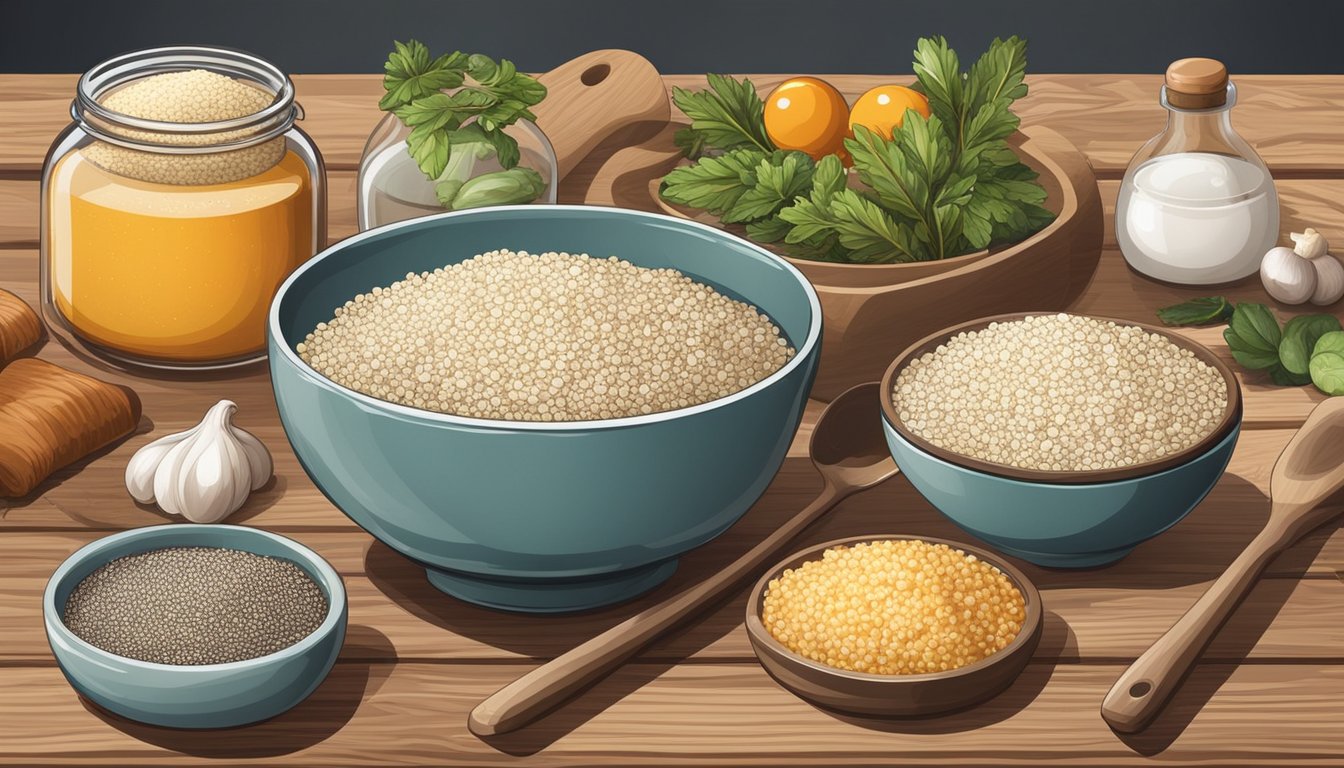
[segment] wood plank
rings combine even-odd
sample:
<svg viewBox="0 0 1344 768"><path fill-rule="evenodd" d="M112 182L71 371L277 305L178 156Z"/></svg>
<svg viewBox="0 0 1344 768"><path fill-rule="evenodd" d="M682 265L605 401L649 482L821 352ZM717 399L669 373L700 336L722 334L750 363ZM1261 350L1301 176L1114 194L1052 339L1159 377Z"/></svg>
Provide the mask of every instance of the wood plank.
<svg viewBox="0 0 1344 768"><path fill-rule="evenodd" d="M1080 147L1103 176L1118 177L1138 147L1161 129L1165 118L1158 101L1159 75L1056 75L1038 74L1027 77L1031 92L1017 107L1024 122L1049 124ZM1344 76L1235 76L1240 90L1234 125L1280 176L1339 176L1344 173L1344 139L1338 129L1338 111L1344 104ZM331 170L356 170L365 140L381 115L375 105L382 92L379 75L300 75L293 77L307 117L300 125L315 138ZM53 137L70 121L68 112L76 75L0 75L0 104L23 104L25 108L0 110L0 173L35 177ZM880 83L908 80L909 74L825 76L851 99ZM703 76L680 75L664 77L669 86L703 88ZM787 75L749 75L763 92L772 87Z"/></svg>
<svg viewBox="0 0 1344 768"><path fill-rule="evenodd" d="M40 225L39 196L39 182L35 180L8 179L0 177L0 248L22 247L27 248L36 248L38 244L38 232Z"/></svg>
<svg viewBox="0 0 1344 768"><path fill-rule="evenodd" d="M425 579L421 570L380 545L347 547L343 544L367 544L359 534L299 535L325 555L335 537L338 556L366 548L367 556L342 571L347 589L352 627L375 627L387 641L373 644L354 638L341 657L353 661L515 661L553 658L610 627L651 602L689 585L684 577L635 604L559 618L508 615L467 605L438 592ZM1145 590L1111 587L1105 570L1077 575L1050 574L1058 586L1044 585L1041 592L1047 611L1046 641L1038 647L1037 659L1095 663L1134 659L1179 618L1208 586L1208 582ZM1258 585L1204 656L1205 661L1288 659L1344 660L1344 584L1332 574L1319 578L1271 578ZM49 546L50 534L4 532L0 536L6 552L23 552L21 560L0 564L0 619L9 630L0 651L0 664L45 663L51 658L43 628L41 604L47 577L74 546ZM654 645L637 657L648 662L750 661L754 657L742 625L746 594L745 588L684 630ZM86 533L78 540L97 538Z"/></svg>
<svg viewBox="0 0 1344 768"><path fill-rule="evenodd" d="M487 765L518 761L555 766L640 765L673 762L685 765L885 765L898 754L902 762L962 765L973 763L1040 765L1066 755L1072 764L1121 765L1152 755L1167 764L1338 765L1338 708L1332 705L1344 680L1344 666L1308 664L1205 665L1196 669L1158 725L1141 737L1119 737L1098 716L1099 700L1121 670L1120 666L1031 664L1011 689L975 709L941 717L910 721L859 718L822 712L777 686L756 664L629 665L530 729L484 742L465 731L465 715L478 700L528 668L514 665L340 664L315 694L294 710L268 722L238 730L182 732L143 726L89 708L67 687L54 667L6 669L7 694L0 702L0 759L28 764L86 764L110 759L136 765L217 763L256 759L281 765Z"/></svg>

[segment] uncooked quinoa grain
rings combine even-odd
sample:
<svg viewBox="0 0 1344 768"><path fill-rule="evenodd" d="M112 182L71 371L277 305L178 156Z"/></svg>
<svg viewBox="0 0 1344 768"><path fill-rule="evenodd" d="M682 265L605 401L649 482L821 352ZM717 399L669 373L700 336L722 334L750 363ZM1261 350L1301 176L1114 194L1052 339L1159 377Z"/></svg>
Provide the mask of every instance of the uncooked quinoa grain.
<svg viewBox="0 0 1344 768"><path fill-rule="evenodd" d="M541 255L499 249L356 296L297 345L298 355L319 373L344 386L387 401L438 412L479 418L530 421L569 421L619 418L692 406L743 390L779 370L795 353L772 321L751 305L731 299L673 269L643 269L623 260L550 252Z"/></svg>
<svg viewBox="0 0 1344 768"><path fill-rule="evenodd" d="M1229 397L1225 380L1216 369L1162 335L1138 327L1061 313L992 324L982 330L958 334L936 349L913 360L897 375L892 400L900 419L912 433L945 450L973 458L1019 468L1048 471L1080 471L1114 469L1154 461L1189 448L1208 436L1220 422Z"/></svg>
<svg viewBox="0 0 1344 768"><path fill-rule="evenodd" d="M289 561L236 550L204 547L171 547L119 558L94 571L76 586L65 604L63 623L79 638L110 653L143 661L176 665L197 665L233 662L268 655L299 642L320 626L328 613L328 603L319 586L301 569Z"/></svg>
<svg viewBox="0 0 1344 768"><path fill-rule="evenodd" d="M797 654L838 669L873 674L896 675L935 673L965 667L1004 649L1021 632L1026 613L1024 597L1006 574L962 550L917 540L882 540L829 548L821 558L787 570L769 582L762 606L762 623L775 639Z"/></svg>
<svg viewBox="0 0 1344 768"><path fill-rule="evenodd" d="M158 74L132 82L101 97L98 103L111 111L137 118L183 124L211 122L234 119L258 113L274 102L274 94L239 80L217 73L201 69ZM264 143L231 151L194 154L173 154L142 151L98 141L81 150L91 162L117 175L155 183L182 185L224 184L257 175L276 165L285 153L285 138L279 137ZM151 132L104 125L103 129L134 141L173 145L217 145L246 137L258 129L254 128L202 133Z"/></svg>

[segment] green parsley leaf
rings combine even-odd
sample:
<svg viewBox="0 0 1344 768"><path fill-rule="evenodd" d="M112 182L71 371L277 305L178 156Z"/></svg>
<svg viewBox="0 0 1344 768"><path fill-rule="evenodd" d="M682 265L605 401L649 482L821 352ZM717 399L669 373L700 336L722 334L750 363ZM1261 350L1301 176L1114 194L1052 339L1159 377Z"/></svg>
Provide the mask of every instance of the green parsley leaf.
<svg viewBox="0 0 1344 768"><path fill-rule="evenodd" d="M439 129L428 127L433 124L424 124L413 129L407 139L409 152L423 172L431 179L437 179L444 171L447 165L450 149L447 132Z"/></svg>
<svg viewBox="0 0 1344 768"><path fill-rule="evenodd" d="M843 164L836 155L827 155L817 162L813 174L813 182L811 192L811 199L821 206L829 206L832 197L846 187L847 175Z"/></svg>
<svg viewBox="0 0 1344 768"><path fill-rule="evenodd" d="M763 243L775 243L784 239L793 228L793 226L776 215L771 217L747 223L745 226L748 236L755 241Z"/></svg>
<svg viewBox="0 0 1344 768"><path fill-rule="evenodd" d="M663 179L661 196L668 201L708 211L716 215L726 214L747 191L755 185L754 169L767 157L766 153L753 149L737 149L717 157L709 156L699 159L694 165L676 168Z"/></svg>
<svg viewBox="0 0 1344 768"><path fill-rule="evenodd" d="M711 147L722 150L749 147L768 153L774 151L775 147L766 134L764 124L764 106L751 80L738 81L726 76L708 74L709 90L695 92L679 88L673 88L673 100L677 107L692 120L689 134L679 144L683 149Z"/></svg>
<svg viewBox="0 0 1344 768"><path fill-rule="evenodd" d="M469 145L478 160L484 147L495 154L504 170L513 170L521 159L517 141L502 130L521 119L533 120L536 116L528 109L545 98L546 88L533 78L518 72L514 64L506 59L497 62L481 54L450 53L431 61L427 47L415 40L406 43L396 42L385 66L385 95L379 107L395 114L412 130L407 140L408 150L426 176L440 184L439 195L446 201L452 201L470 173L470 162L450 161L455 146ZM537 185L529 176L509 196L511 200ZM451 168L452 179L440 178ZM494 182L501 189L505 182Z"/></svg>
<svg viewBox="0 0 1344 768"><path fill-rule="evenodd" d="M394 49L385 64L384 86L386 93L379 104L380 110L389 111L423 97L447 88L455 88L462 85L467 58L459 52L445 55L431 61L428 49L420 41L412 40L406 43L394 42Z"/></svg>
<svg viewBox="0 0 1344 768"><path fill-rule="evenodd" d="M812 182L814 165L810 157L800 152L776 152L760 161L754 169L755 184L741 195L731 208L722 216L724 223L742 223L770 217L809 188Z"/></svg>
<svg viewBox="0 0 1344 768"><path fill-rule="evenodd" d="M965 84L958 56L949 46L945 38L937 36L918 40L914 54L914 69L920 90L928 98L931 112L953 131L952 135L959 138L966 111L966 101L964 97Z"/></svg>
<svg viewBox="0 0 1344 768"><path fill-rule="evenodd" d="M850 189L844 189L833 198L831 208L837 220L835 230L841 244L850 249L852 260L862 263L881 263L904 262L921 260L921 250L908 226L895 221L889 214L873 201Z"/></svg>

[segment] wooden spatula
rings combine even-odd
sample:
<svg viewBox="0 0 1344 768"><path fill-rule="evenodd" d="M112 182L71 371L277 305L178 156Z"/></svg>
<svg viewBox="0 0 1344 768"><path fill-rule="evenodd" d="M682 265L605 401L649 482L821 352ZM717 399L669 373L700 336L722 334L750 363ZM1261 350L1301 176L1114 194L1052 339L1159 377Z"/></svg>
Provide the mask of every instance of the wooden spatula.
<svg viewBox="0 0 1344 768"><path fill-rule="evenodd" d="M1116 731L1132 733L1146 728L1176 690L1209 642L1250 590L1270 561L1308 532L1335 518L1344 509L1337 505L1321 506L1324 501L1344 487L1344 397L1334 397L1319 404L1282 452L1273 469L1270 486L1271 515L1263 530L1178 622L1131 665L1109 691L1100 709L1103 717Z"/></svg>

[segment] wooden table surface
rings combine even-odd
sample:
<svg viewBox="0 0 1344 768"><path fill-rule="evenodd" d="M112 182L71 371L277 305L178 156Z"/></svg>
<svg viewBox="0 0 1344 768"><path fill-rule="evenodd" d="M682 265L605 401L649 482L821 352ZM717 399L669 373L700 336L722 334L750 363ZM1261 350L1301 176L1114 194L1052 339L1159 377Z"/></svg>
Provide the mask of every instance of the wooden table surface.
<svg viewBox="0 0 1344 768"><path fill-rule="evenodd" d="M306 765L460 764L464 765L729 764L1043 763L1340 764L1344 758L1344 534L1334 525L1313 534L1277 560L1204 657L1161 721L1142 736L1119 737L1099 718L1099 702L1121 670L1178 618L1266 520L1269 468L1295 428L1321 397L1313 388L1276 388L1257 376L1245 376L1245 429L1225 478L1186 520L1112 567L1090 571L1025 570L1040 586L1047 611L1044 637L1032 663L1010 690L974 710L928 720L882 722L819 712L775 684L756 663L742 626L744 596L739 593L704 619L652 647L617 673L532 728L486 744L466 731L466 714L479 700L532 667L721 567L806 503L821 484L805 456L807 423L776 481L755 508L719 539L687 556L672 581L636 603L577 616L546 618L506 615L464 604L434 591L418 568L359 530L315 490L288 449L264 372L213 381L170 382L98 372L49 339L38 356L131 385L139 392L153 429L60 474L0 516L0 763L159 763L267 761ZM230 520L291 535L326 556L346 579L350 600L349 635L335 671L309 700L285 716L235 732L181 732L138 725L90 709L69 689L48 653L39 601L47 576L74 548L112 532L165 520L134 505L121 486L124 465L151 437L186 428L221 396L239 402L239 422L262 439L276 456L276 479ZM1233 124L1256 146L1278 179L1285 233L1313 225L1344 247L1344 77L1241 77ZM75 76L0 76L0 285L36 305L39 173L47 146L66 122ZM1018 104L1024 123L1043 123L1070 138L1092 160L1110 213L1127 159L1163 124L1155 76L1030 76L1031 94ZM330 168L332 239L353 233L355 173L364 138L378 118L379 78L354 76L295 77L306 120ZM850 535L898 532L965 539L900 477L844 503L797 546ZM1151 321L1155 308L1203 293L1154 284L1126 270L1108 219L1105 252L1093 282L1074 310ZM612 155L628 136L607 143L565 181L561 199L647 206L628 184L613 183ZM872 76L831 77L851 98L880 80ZM1237 299L1265 300L1253 278L1224 292ZM1217 329L1189 333L1226 355ZM698 86L701 78L677 76L668 84ZM780 78L758 76L762 88Z"/></svg>

